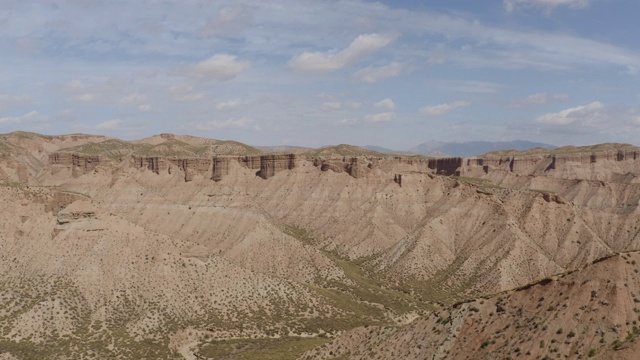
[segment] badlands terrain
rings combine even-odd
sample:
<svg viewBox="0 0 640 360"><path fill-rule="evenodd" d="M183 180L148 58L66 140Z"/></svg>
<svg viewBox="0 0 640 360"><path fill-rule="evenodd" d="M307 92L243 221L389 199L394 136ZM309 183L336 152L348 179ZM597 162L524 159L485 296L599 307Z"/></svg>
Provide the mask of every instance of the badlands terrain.
<svg viewBox="0 0 640 360"><path fill-rule="evenodd" d="M588 359L637 359L640 312L640 148L625 144L496 152L469 158L436 158L385 154L348 145L268 152L240 143L164 133L134 142L83 134L50 136L17 131L0 138L0 359Z"/></svg>

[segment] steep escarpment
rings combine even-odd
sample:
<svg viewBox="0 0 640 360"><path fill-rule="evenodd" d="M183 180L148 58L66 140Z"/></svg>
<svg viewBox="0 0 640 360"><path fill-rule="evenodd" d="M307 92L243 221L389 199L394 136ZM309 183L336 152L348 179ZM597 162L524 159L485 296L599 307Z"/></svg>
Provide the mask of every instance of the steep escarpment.
<svg viewBox="0 0 640 360"><path fill-rule="evenodd" d="M463 160L462 158L440 158L429 160L429 168L433 170L438 174L445 175L453 175L460 176L460 167L462 166Z"/></svg>
<svg viewBox="0 0 640 360"><path fill-rule="evenodd" d="M369 171L375 167L378 159L363 157L353 157L349 158L345 157L341 159L327 159L317 158L313 160L314 166L319 167L321 171L332 171L338 173L345 172L355 178L360 178L365 176Z"/></svg>
<svg viewBox="0 0 640 360"><path fill-rule="evenodd" d="M185 159L176 159L171 161L175 164L183 171L185 181L192 181L194 177L199 175L204 177L211 178L212 166L212 159L187 158Z"/></svg>
<svg viewBox="0 0 640 360"><path fill-rule="evenodd" d="M230 163L234 159L227 157L214 157L212 163L212 174L211 179L217 182L222 180L224 176L229 175Z"/></svg>
<svg viewBox="0 0 640 360"><path fill-rule="evenodd" d="M107 159L102 158L98 156L81 155L63 152L57 152L49 155L49 164L53 165L52 171L59 171L61 166L71 171L72 176L75 177L91 172L102 163L110 161Z"/></svg>
<svg viewBox="0 0 640 360"><path fill-rule="evenodd" d="M473 158L465 159L461 172L462 176L487 177L497 179L503 174L512 174L518 176L544 176L562 179L574 179L597 180L611 182L636 183L640 174L640 149L629 145L621 144L605 144L591 147L567 147L549 151L521 152L499 152Z"/></svg>
<svg viewBox="0 0 640 360"><path fill-rule="evenodd" d="M242 156L238 158L238 162L239 162L245 167L251 169L255 169L257 170L261 168L261 157L259 156Z"/></svg>
<svg viewBox="0 0 640 360"><path fill-rule="evenodd" d="M264 155L260 157L260 169L257 175L264 179L267 179L273 176L278 172L285 170L290 170L296 167L297 156L294 154L288 154L284 155Z"/></svg>
<svg viewBox="0 0 640 360"><path fill-rule="evenodd" d="M163 158L159 157L133 157L132 159L134 166L140 169L146 169L158 174L162 173L167 172L169 168L169 164L167 160Z"/></svg>

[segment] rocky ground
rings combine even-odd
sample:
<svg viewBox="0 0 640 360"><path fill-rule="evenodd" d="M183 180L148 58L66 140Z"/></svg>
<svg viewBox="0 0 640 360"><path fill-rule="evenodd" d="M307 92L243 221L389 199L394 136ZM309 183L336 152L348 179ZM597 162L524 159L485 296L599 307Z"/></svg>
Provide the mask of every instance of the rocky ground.
<svg viewBox="0 0 640 360"><path fill-rule="evenodd" d="M636 287L640 188L636 179L640 171L638 149L619 143L590 148L491 154L473 159L439 159L385 155L346 145L292 154L269 154L240 143L164 134L133 142L88 135L45 136L28 133L0 134L0 140L0 264L0 356L7 358L94 358L281 359L510 358L633 358L637 331Z"/></svg>

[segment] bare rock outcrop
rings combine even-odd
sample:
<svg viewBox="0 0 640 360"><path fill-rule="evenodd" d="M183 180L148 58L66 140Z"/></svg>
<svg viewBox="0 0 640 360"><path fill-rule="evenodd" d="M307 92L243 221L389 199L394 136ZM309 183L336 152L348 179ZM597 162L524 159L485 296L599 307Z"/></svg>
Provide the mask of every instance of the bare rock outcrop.
<svg viewBox="0 0 640 360"><path fill-rule="evenodd" d="M555 194L545 193L543 195L543 199L547 202L554 202L558 204L562 204L563 205L567 203L565 199L560 196Z"/></svg>
<svg viewBox="0 0 640 360"><path fill-rule="evenodd" d="M402 186L402 174L395 174L394 177L394 182L398 184L401 188Z"/></svg>
<svg viewBox="0 0 640 360"><path fill-rule="evenodd" d="M376 167L376 163L366 158L352 157L350 158L344 157L341 159L319 159L321 158L314 159L313 166L319 167L321 171L332 171L338 173L346 172L346 173L355 178L362 178L372 169Z"/></svg>
<svg viewBox="0 0 640 360"><path fill-rule="evenodd" d="M445 175L452 175L459 176L461 172L461 168L463 164L463 158L457 157L452 158L446 158L430 159L428 163L428 167L433 170L438 174Z"/></svg>
<svg viewBox="0 0 640 360"><path fill-rule="evenodd" d="M174 164L184 172L185 180L187 182L193 180L196 175L207 176L210 172L212 168L212 159L192 158L188 158L184 159L174 159L170 161Z"/></svg>
<svg viewBox="0 0 640 360"><path fill-rule="evenodd" d="M90 201L84 200L77 200L70 204L65 208L57 213L57 223L61 225L66 224L72 222L91 219L96 219L96 209Z"/></svg>
<svg viewBox="0 0 640 360"><path fill-rule="evenodd" d="M44 201L44 208L45 212L51 212L56 215L70 204L76 201L83 200L86 198L81 195L67 192L55 191L52 196Z"/></svg>
<svg viewBox="0 0 640 360"><path fill-rule="evenodd" d="M211 159L197 158L177 158L169 159L161 157L133 157L134 166L140 169L147 169L157 174L165 173L166 172L171 173L172 166L180 169L184 174L185 181L191 181L197 175L201 175L208 178L211 171L213 161Z"/></svg>
<svg viewBox="0 0 640 360"><path fill-rule="evenodd" d="M49 163L52 165L72 165L72 158L73 154L69 153L59 152L54 152L49 155Z"/></svg>
<svg viewBox="0 0 640 360"><path fill-rule="evenodd" d="M351 158L348 163L347 167L347 171L352 177L357 178L361 178L365 176L369 169L367 166L369 164L364 164L364 161L359 159L360 158Z"/></svg>
<svg viewBox="0 0 640 360"><path fill-rule="evenodd" d="M72 176L75 177L85 174L95 169L103 160L100 156L94 156L66 153L60 153L56 152L49 155L49 163L53 165L63 165L71 168Z"/></svg>
<svg viewBox="0 0 640 360"><path fill-rule="evenodd" d="M136 167L142 169L147 169L159 175L162 172L168 171L169 166L166 160L160 157L133 157L133 161Z"/></svg>
<svg viewBox="0 0 640 360"><path fill-rule="evenodd" d="M73 155L72 157L73 165L73 169L77 171L79 175L87 173L93 170L100 164L101 160L100 156L85 156Z"/></svg>
<svg viewBox="0 0 640 360"><path fill-rule="evenodd" d="M326 160L316 159L314 161L314 166L319 167L321 171L332 171L337 173L341 173L346 171L345 166L342 162Z"/></svg>
<svg viewBox="0 0 640 360"><path fill-rule="evenodd" d="M256 170L261 168L261 156L242 156L237 159L240 164L245 167L251 169L256 169Z"/></svg>
<svg viewBox="0 0 640 360"><path fill-rule="evenodd" d="M607 181L621 183L628 183L637 182L636 178L640 175L640 151L623 149L613 150L609 149L596 151L553 153L531 154L507 156L487 156L464 159L464 165L461 172L466 176L475 177L481 177L488 174L492 176L494 172L501 173L509 173L519 176L545 176L568 179L583 179Z"/></svg>
<svg viewBox="0 0 640 360"><path fill-rule="evenodd" d="M216 182L221 181L223 177L229 174L230 162L234 159L229 157L214 157L212 163L212 179Z"/></svg>
<svg viewBox="0 0 640 360"><path fill-rule="evenodd" d="M260 157L260 169L257 175L264 179L267 179L273 176L278 172L285 170L290 170L295 168L297 158L295 154L288 154L284 155L264 155Z"/></svg>

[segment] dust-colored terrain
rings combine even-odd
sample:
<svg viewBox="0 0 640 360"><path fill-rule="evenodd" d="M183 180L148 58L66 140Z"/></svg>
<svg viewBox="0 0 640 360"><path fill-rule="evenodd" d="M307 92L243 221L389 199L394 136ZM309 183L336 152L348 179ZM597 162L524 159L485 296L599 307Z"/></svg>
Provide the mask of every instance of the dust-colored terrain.
<svg viewBox="0 0 640 360"><path fill-rule="evenodd" d="M166 134L132 142L90 135L46 136L28 133L0 134L0 355L9 358L100 359L109 358L186 359L403 358L574 358L592 356L633 359L637 330L635 264L639 248L640 150L629 145L607 144L594 147L495 153L475 158L436 159L383 154L347 145L288 153L269 153L240 143ZM553 280L515 290L546 278Z"/></svg>

